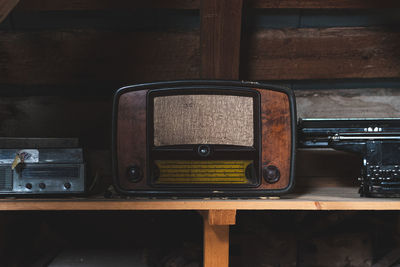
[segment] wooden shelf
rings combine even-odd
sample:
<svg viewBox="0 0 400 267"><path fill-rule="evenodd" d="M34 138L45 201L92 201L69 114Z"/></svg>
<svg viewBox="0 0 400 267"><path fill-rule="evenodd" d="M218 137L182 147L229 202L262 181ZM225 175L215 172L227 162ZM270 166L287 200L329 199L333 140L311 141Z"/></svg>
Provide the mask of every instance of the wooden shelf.
<svg viewBox="0 0 400 267"><path fill-rule="evenodd" d="M357 192L357 188L351 187L323 187L311 189L307 192L288 195L280 199L240 199L236 200L228 199L182 199L178 200L168 199L161 200L143 199L118 199L84 198L46 199L24 199L8 198L0 200L0 210L91 210L400 210L400 199L392 198L360 198Z"/></svg>

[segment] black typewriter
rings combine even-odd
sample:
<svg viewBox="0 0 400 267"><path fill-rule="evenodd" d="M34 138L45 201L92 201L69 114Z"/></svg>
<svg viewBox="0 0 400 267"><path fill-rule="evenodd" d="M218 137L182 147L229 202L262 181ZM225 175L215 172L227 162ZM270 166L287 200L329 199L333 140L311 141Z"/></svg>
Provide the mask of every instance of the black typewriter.
<svg viewBox="0 0 400 267"><path fill-rule="evenodd" d="M372 119L349 118L333 119L316 119L300 119L298 123L298 148L332 148L336 150L358 153L363 156L363 162L359 180L361 184L359 192L361 196L370 197L400 197L400 119L396 118Z"/></svg>

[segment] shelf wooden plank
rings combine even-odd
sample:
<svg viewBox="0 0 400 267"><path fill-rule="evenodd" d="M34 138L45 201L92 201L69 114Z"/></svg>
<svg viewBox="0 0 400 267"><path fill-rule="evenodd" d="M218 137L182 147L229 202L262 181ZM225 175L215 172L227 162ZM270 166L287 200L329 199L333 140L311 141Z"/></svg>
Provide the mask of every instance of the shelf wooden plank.
<svg viewBox="0 0 400 267"><path fill-rule="evenodd" d="M0 200L0 210L4 211L25 210L36 210L40 211L51 210L139 210L231 210L235 209L238 210L400 210L400 199L392 198L360 198L357 192L358 189L353 187L332 187L330 188L316 188L304 193L289 195L281 199L244 199L240 200L224 199L184 199L180 200L170 199L163 200L143 199L104 199L76 198L54 199L4 199Z"/></svg>

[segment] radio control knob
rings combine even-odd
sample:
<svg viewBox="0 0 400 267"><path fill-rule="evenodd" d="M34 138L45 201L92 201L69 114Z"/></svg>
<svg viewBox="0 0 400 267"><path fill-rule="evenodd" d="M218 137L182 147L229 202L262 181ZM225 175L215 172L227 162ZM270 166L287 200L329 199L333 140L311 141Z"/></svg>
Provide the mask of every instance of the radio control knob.
<svg viewBox="0 0 400 267"><path fill-rule="evenodd" d="M30 183L28 183L24 186L28 189L32 189L32 184Z"/></svg>
<svg viewBox="0 0 400 267"><path fill-rule="evenodd" d="M209 155L210 155L211 151L211 150L210 146L206 145L199 145L197 151L200 156L205 157Z"/></svg>
<svg viewBox="0 0 400 267"><path fill-rule="evenodd" d="M274 165L270 165L268 166L263 168L263 176L265 180L269 183L276 183L280 178L280 173L279 169L275 166Z"/></svg>
<svg viewBox="0 0 400 267"><path fill-rule="evenodd" d="M45 189L46 188L46 184L44 183L39 183L39 188L41 189Z"/></svg>
<svg viewBox="0 0 400 267"><path fill-rule="evenodd" d="M65 182L67 183L64 183L64 188L66 189L70 189L71 188L71 184L69 182Z"/></svg>
<svg viewBox="0 0 400 267"><path fill-rule="evenodd" d="M141 170L139 166L136 165L128 167L127 172L128 177L131 182L136 182L140 181L141 177Z"/></svg>

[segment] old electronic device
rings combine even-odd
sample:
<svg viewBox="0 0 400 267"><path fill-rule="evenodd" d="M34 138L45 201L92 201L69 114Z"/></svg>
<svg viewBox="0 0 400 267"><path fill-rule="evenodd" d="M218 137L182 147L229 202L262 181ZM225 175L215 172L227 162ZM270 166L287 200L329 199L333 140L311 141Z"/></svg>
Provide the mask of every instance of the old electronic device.
<svg viewBox="0 0 400 267"><path fill-rule="evenodd" d="M344 118L340 119L299 119L299 147L308 148L322 148L327 147L343 151L358 153L363 156L363 162L359 180L360 180L360 195L371 197L400 197L400 119L391 118L381 119L369 119Z"/></svg>
<svg viewBox="0 0 400 267"><path fill-rule="evenodd" d="M71 194L83 193L85 190L85 168L82 149L78 147L78 140L65 138L0 138L0 195L26 195Z"/></svg>
<svg viewBox="0 0 400 267"><path fill-rule="evenodd" d="M177 81L143 84L124 87L117 91L114 98L113 115L113 166L115 186L120 192L144 196L177 196L194 197L213 196L246 197L282 194L289 191L293 184L296 122L295 103L294 95L291 90L275 86L254 82L218 81Z"/></svg>

